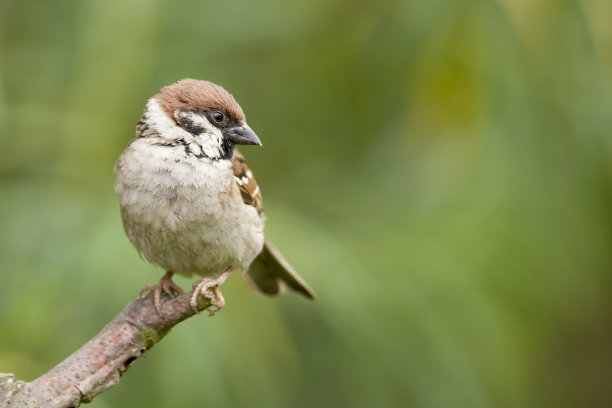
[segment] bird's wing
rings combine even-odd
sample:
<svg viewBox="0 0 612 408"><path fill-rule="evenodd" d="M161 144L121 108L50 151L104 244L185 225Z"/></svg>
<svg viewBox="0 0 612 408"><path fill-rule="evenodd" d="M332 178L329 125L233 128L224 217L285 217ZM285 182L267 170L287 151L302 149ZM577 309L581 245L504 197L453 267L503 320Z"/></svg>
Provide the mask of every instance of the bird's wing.
<svg viewBox="0 0 612 408"><path fill-rule="evenodd" d="M261 193L255 179L242 154L236 150L234 154L233 163L233 173L235 182L238 187L244 203L255 207L260 215L263 213L262 200Z"/></svg>
<svg viewBox="0 0 612 408"><path fill-rule="evenodd" d="M314 293L306 283L294 270L271 243L265 238L263 251L255 258L245 276L250 286L255 290L270 295L276 295L282 293L286 286L310 299L314 299ZM242 154L236 150L233 161L233 170L234 178L245 204L255 207L261 216L263 212L262 203L262 197L254 177Z"/></svg>
<svg viewBox="0 0 612 408"><path fill-rule="evenodd" d="M313 291L308 285L293 269L269 240L265 239L262 252L255 258L245 276L251 287L255 290L272 296L277 295L283 292L286 286L300 294L310 299L314 299L315 295Z"/></svg>

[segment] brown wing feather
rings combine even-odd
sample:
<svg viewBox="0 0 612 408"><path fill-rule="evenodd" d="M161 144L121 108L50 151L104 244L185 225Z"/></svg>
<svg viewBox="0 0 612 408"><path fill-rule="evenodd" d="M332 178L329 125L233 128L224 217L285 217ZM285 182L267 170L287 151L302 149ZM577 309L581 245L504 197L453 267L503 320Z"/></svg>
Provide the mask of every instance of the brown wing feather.
<svg viewBox="0 0 612 408"><path fill-rule="evenodd" d="M233 162L233 169L234 179L239 189L244 203L255 207L260 215L263 213L262 201L262 197L255 179L245 160L243 155L239 152L235 151Z"/></svg>

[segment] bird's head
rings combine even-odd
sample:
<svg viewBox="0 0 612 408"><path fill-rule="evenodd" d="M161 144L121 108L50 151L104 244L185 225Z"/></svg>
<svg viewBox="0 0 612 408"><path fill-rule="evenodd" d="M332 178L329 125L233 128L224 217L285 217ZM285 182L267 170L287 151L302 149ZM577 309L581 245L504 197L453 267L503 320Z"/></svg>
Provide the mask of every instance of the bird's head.
<svg viewBox="0 0 612 408"><path fill-rule="evenodd" d="M147 125L154 127L159 136L170 143L177 142L183 143L190 148L195 155L199 155L213 159L231 158L235 144L250 145L261 145L259 138L247 124L245 116L241 108L232 95L220 86L207 81L188 79L184 79L162 88L160 93L151 98L143 119L148 121Z"/></svg>

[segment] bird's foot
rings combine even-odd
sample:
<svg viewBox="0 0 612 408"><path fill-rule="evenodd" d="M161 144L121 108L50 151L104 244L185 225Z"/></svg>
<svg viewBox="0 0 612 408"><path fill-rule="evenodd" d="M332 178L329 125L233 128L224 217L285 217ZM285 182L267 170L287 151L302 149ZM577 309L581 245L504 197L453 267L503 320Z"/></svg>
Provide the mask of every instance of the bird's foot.
<svg viewBox="0 0 612 408"><path fill-rule="evenodd" d="M224 298L219 288L225 281L230 274L232 270L228 269L220 275L213 278L205 277L197 281L192 285L194 289L190 304L195 313L199 313L197 306L197 299L200 294L204 297L212 301L212 306L207 309L209 316L213 316L215 312L219 311L225 304Z"/></svg>
<svg viewBox="0 0 612 408"><path fill-rule="evenodd" d="M140 291L140 295L141 299L148 291L153 292L154 296L154 304L157 311L160 316L162 315L161 310L161 295L162 291L172 297L179 295L184 293L183 289L176 284L172 280L173 272L167 272L160 280L157 284L149 286L147 285L142 287Z"/></svg>

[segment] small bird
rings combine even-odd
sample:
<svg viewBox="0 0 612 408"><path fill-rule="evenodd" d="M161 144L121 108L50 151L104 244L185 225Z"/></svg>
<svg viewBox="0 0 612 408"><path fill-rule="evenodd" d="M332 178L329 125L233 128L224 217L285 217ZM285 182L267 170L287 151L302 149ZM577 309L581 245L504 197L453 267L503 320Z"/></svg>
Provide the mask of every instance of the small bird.
<svg viewBox="0 0 612 408"><path fill-rule="evenodd" d="M156 309L161 314L161 292L174 296L184 291L171 280L174 273L189 277L195 274L202 277L194 283L191 305L195 313L199 294L211 300L214 306L208 310L211 315L222 308L225 302L219 288L232 271L243 272L252 289L270 295L280 294L286 286L310 299L314 299L313 291L264 236L264 218L261 192L242 154L236 149L236 145L261 145L259 138L247 124L243 111L232 95L220 86L207 81L183 79L162 89L149 100L136 129L136 136L119 157L114 169L116 176L115 188L119 199L124 229L130 241L146 259L161 266L167 272L156 285L142 287L141 295L152 290Z"/></svg>

